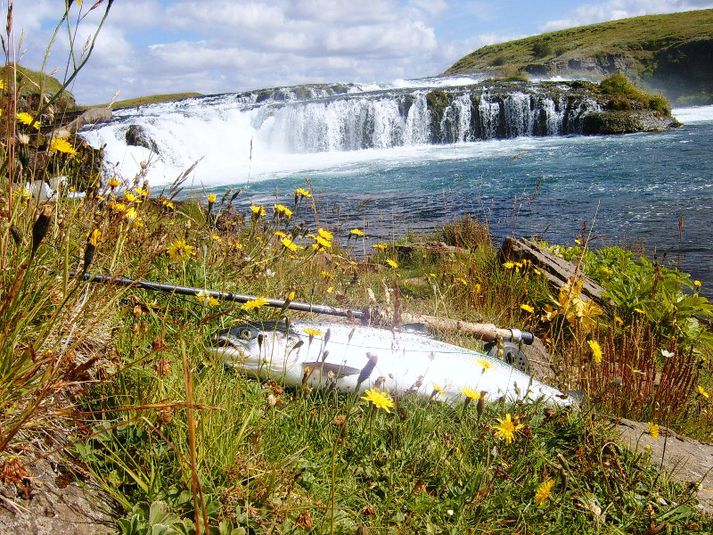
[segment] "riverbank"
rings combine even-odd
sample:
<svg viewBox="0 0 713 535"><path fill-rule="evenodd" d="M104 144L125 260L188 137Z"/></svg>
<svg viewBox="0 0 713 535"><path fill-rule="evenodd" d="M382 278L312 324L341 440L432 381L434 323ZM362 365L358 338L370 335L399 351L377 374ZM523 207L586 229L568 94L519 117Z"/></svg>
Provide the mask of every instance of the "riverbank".
<svg viewBox="0 0 713 535"><path fill-rule="evenodd" d="M600 256L588 251L587 234L572 248L552 249L558 254L582 261L586 272L603 283L621 281L626 299L599 309L580 301L576 283L565 293L549 287L531 264L501 261L486 224L467 219L449 224L434 237L461 248L456 253L400 252L394 239L371 243L367 226L338 230L317 224L322 207L307 184L268 203L235 209L232 195L182 203L170 198L178 189L154 196L140 183L110 184L81 200L62 198L44 207L15 191L14 233L5 234L3 246L9 255L3 273L3 361L12 372L2 385L15 396L5 400L3 428L18 431L4 437L3 463L15 458L31 469L33 453L65 448L116 502L118 518L143 529L152 523L149 509L164 511L167 524L187 526L196 522L247 529L375 530L406 525L416 531L500 526L504 530L588 530L605 523L629 531L654 523L682 533L701 520L691 492L658 474L646 455L608 447L607 421L597 414L616 412L704 436L713 428L707 417L708 367L698 368L700 343L694 332L671 328L689 322L691 306L681 307L670 317L666 303L682 294L693 300L700 289L688 276L669 272L616 249ZM384 306L389 300L405 311L534 330L547 344L558 388L583 387L595 402L584 411L553 410L539 405L510 405L493 400L453 406L403 397L389 414L355 396L285 388L276 383L251 380L225 369L206 349L214 331L248 320L279 319L284 313L253 304L245 306L83 283L69 274L83 266L90 271L358 309L368 303L370 290ZM443 339L470 348L482 348L481 342L442 332ZM511 443L500 432L509 413L514 420ZM356 259L343 245L355 245L368 253Z"/></svg>

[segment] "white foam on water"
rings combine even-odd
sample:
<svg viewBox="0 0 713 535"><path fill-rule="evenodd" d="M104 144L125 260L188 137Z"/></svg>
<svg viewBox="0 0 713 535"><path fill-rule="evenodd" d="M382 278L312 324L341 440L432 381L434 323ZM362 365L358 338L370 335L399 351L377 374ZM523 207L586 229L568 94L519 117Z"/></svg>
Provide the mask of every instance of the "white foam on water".
<svg viewBox="0 0 713 535"><path fill-rule="evenodd" d="M104 147L106 169L129 180L147 165L146 176L153 187L171 182L194 163L199 162L191 176L192 186L232 184L374 160L402 161L402 155L420 158L425 154L452 154L459 152L446 144L464 144L501 137L556 135L573 132L571 126L565 131L565 120L575 121L587 110L598 109L596 102L585 98L574 107L568 106L564 97L553 97L545 93L514 91L505 96L492 93L486 88L474 92L469 87L478 76L406 80L385 84L378 90L362 85L351 85L349 96L337 85L300 86L188 99L182 101L118 110L113 121L88 128L81 133L93 147ZM450 87L448 105L443 109L440 123L434 126L426 95L431 87ZM130 125L138 126L156 148L155 155L148 148L127 145L126 134ZM447 145L430 148L429 143Z"/></svg>
<svg viewBox="0 0 713 535"><path fill-rule="evenodd" d="M671 111L674 117L684 124L696 123L713 121L713 105L706 106L687 107L679 108L675 108Z"/></svg>

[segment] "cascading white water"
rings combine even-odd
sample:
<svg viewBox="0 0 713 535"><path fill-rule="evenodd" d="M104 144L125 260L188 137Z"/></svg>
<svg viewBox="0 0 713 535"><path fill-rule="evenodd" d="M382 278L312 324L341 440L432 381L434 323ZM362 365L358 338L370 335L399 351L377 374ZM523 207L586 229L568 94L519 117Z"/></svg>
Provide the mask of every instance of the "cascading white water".
<svg viewBox="0 0 713 535"><path fill-rule="evenodd" d="M473 86L438 87L432 98L428 88L367 90L352 84L335 84L255 91L241 94L196 98L178 102L118 111L113 122L86 130L83 135L94 147L104 145L106 162L120 174L130 176L136 172L141 161L152 159L154 175L162 175L165 183L199 159L209 181L216 177L239 180L235 173L250 174L254 161L277 161L291 154L324 153L421 145L432 143L458 143L499 138L576 133L583 115L599 108L595 100L577 97L571 103L568 96L553 96L535 86L512 88ZM131 125L139 126L148 146L156 147L155 155L147 147L127 146L126 133Z"/></svg>

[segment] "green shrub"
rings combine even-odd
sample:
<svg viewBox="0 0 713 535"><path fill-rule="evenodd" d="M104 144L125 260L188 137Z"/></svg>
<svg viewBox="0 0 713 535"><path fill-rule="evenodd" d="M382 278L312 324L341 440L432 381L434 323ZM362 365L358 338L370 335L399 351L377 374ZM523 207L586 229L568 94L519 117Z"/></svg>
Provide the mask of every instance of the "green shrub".
<svg viewBox="0 0 713 535"><path fill-rule="evenodd" d="M666 114L670 113L670 107L669 102L664 96L660 95L654 95L649 99L649 103L648 107L652 110L661 113Z"/></svg>
<svg viewBox="0 0 713 535"><path fill-rule="evenodd" d="M607 109L614 110L628 110L638 108L642 108L658 112L664 114L670 114L670 105L667 99L663 96L650 94L637 87L625 74L619 72L606 78L599 85L600 89L605 95L609 95L613 97L607 104Z"/></svg>
<svg viewBox="0 0 713 535"><path fill-rule="evenodd" d="M551 55L553 51L552 47L550 43L546 41L539 41L534 43L532 47L533 55L537 58L543 58Z"/></svg>
<svg viewBox="0 0 713 535"><path fill-rule="evenodd" d="M629 79L626 75L620 72L618 72L601 81L600 88L604 94L615 96L619 96L632 98L636 96L641 92Z"/></svg>

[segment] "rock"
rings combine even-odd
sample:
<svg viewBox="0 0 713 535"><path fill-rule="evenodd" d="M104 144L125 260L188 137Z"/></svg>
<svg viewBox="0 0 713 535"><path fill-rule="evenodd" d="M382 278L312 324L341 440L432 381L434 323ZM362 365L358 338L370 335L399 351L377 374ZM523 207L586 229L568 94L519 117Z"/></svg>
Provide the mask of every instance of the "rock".
<svg viewBox="0 0 713 535"><path fill-rule="evenodd" d="M639 132L658 132L680 126L679 122L670 116L666 116L657 112L649 110L620 110L607 111L588 113L582 120L582 133L586 135L600 135L623 134Z"/></svg>
<svg viewBox="0 0 713 535"><path fill-rule="evenodd" d="M158 148L154 140L148 135L143 127L139 125L130 125L125 133L125 137L127 145L147 148L152 152L157 154L159 153Z"/></svg>
<svg viewBox="0 0 713 535"><path fill-rule="evenodd" d="M618 434L621 443L634 451L643 451L648 445L651 449L651 461L656 465L660 464L670 473L672 478L682 483L695 485L699 505L706 514L713 514L713 446L678 434L660 425L660 436L654 440L648 432L648 424L621 418L613 420L615 430Z"/></svg>
<svg viewBox="0 0 713 535"><path fill-rule="evenodd" d="M78 483L65 471L59 468L55 462L40 460L30 469L31 477L24 478L20 489L12 484L0 484L0 534L66 535L90 535L111 533L115 531L112 516L112 506L96 485L89 483Z"/></svg>

